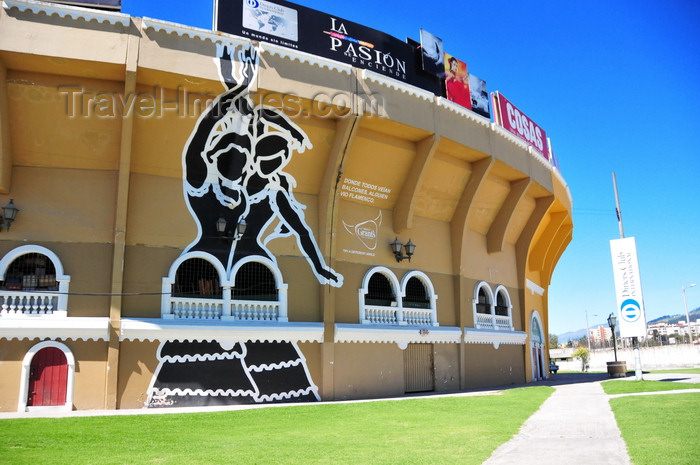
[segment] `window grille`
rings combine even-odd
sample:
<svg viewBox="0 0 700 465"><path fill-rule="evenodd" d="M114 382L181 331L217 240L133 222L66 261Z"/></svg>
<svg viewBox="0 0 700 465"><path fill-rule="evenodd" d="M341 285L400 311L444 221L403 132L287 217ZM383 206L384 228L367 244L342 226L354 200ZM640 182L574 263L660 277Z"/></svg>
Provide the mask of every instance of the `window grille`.
<svg viewBox="0 0 700 465"><path fill-rule="evenodd" d="M480 288L478 295L478 302L476 306L478 313L486 314L490 314L491 312L490 302L488 296L483 288Z"/></svg>
<svg viewBox="0 0 700 465"><path fill-rule="evenodd" d="M13 261L8 267L5 274L5 280L0 282L0 286L3 290L42 291L58 291L58 284L56 280L56 271L53 262L46 256L40 253L28 253L20 256Z"/></svg>
<svg viewBox="0 0 700 465"><path fill-rule="evenodd" d="M498 292L497 297L497 302L495 310L495 314L499 316L508 316L508 307L506 299L504 295L500 292Z"/></svg>
<svg viewBox="0 0 700 465"><path fill-rule="evenodd" d="M368 292L365 298L365 304L369 305L390 306L395 305L395 295L390 282L387 277L380 273L374 273L370 278L368 284Z"/></svg>
<svg viewBox="0 0 700 465"><path fill-rule="evenodd" d="M426 288L421 280L416 277L410 278L406 284L406 294L403 300L404 307L417 308L430 308L430 297Z"/></svg>
<svg viewBox="0 0 700 465"><path fill-rule="evenodd" d="M241 266L236 275L235 286L233 290L233 299L238 300L278 301L278 291L274 275L270 269L262 263L254 262L248 262Z"/></svg>
<svg viewBox="0 0 700 465"><path fill-rule="evenodd" d="M196 296L204 298L222 298L222 293L218 274L214 266L206 260L199 258L193 258L184 261L177 270L172 293L173 297L189 297Z"/></svg>

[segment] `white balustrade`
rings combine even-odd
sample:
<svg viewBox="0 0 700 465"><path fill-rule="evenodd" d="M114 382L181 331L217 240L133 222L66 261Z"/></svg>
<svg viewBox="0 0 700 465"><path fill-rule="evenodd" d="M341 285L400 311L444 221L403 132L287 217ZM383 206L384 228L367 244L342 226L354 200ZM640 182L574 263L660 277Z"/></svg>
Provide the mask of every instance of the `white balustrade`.
<svg viewBox="0 0 700 465"><path fill-rule="evenodd" d="M394 325L399 324L397 315L398 307L374 306L364 306L364 317L362 320L363 324L377 324Z"/></svg>
<svg viewBox="0 0 700 465"><path fill-rule="evenodd" d="M507 331L513 331L512 323L510 317L506 316L497 315L480 313L476 313L476 328L491 329Z"/></svg>
<svg viewBox="0 0 700 465"><path fill-rule="evenodd" d="M280 317L280 303L276 301L252 301L238 300L230 302L231 310L231 319L238 321L281 321L286 322L286 318Z"/></svg>
<svg viewBox="0 0 700 465"><path fill-rule="evenodd" d="M223 308L223 301L214 299L198 299L174 297L170 299L170 318L183 319L193 319L204 320L221 319Z"/></svg>
<svg viewBox="0 0 700 465"><path fill-rule="evenodd" d="M0 316L11 315L43 315L52 314L57 310L58 300L58 296L54 293L27 292L19 291L2 291L0 294Z"/></svg>
<svg viewBox="0 0 700 465"><path fill-rule="evenodd" d="M433 316L435 312L431 309L418 309L410 308L412 309L403 308L404 321L409 325L434 325Z"/></svg>
<svg viewBox="0 0 700 465"><path fill-rule="evenodd" d="M368 324L397 325L422 326L438 326L434 309L424 309L410 308L398 306L397 307L381 306L369 306L365 305L363 309L363 314L361 318L361 324Z"/></svg>

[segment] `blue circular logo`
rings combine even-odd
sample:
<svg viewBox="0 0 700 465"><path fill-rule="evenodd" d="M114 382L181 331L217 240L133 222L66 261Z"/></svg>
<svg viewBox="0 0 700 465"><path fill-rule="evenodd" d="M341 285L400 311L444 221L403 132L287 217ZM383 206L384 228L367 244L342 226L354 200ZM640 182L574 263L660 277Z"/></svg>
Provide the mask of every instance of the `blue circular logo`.
<svg viewBox="0 0 700 465"><path fill-rule="evenodd" d="M641 314L641 306L636 300L632 299L628 299L623 301L620 308L621 310L621 316L625 321L630 322L635 322L640 318Z"/></svg>
<svg viewBox="0 0 700 465"><path fill-rule="evenodd" d="M259 3L258 0L246 0L247 5L252 8L257 8L259 7Z"/></svg>

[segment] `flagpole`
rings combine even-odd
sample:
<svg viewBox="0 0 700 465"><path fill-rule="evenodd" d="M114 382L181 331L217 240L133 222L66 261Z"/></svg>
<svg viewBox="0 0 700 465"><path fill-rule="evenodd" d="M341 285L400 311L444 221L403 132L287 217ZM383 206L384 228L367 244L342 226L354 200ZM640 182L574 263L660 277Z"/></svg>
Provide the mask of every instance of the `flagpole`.
<svg viewBox="0 0 700 465"><path fill-rule="evenodd" d="M621 240L625 238L620 205L617 186L615 173L613 171L612 176L616 207L616 214L618 222L619 231ZM638 337L632 337L633 350L635 362L635 380L643 380Z"/></svg>

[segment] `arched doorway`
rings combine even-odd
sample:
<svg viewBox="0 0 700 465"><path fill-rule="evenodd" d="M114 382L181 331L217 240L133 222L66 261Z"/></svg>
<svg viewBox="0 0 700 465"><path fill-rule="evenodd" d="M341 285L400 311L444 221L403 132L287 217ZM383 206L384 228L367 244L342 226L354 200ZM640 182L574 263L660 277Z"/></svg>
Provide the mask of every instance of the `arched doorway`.
<svg viewBox="0 0 700 465"><path fill-rule="evenodd" d="M64 405L66 400L67 377L68 371L67 360L65 354L59 349L55 347L47 347L36 353L32 359L30 367L29 389L28 393L27 402L28 407L42 406L43 407Z"/></svg>
<svg viewBox="0 0 700 465"><path fill-rule="evenodd" d="M547 371L545 370L544 359L544 353L545 341L543 336L541 320L537 311L533 311L532 314L530 329L530 341L532 365L532 377L533 381L541 380L545 379Z"/></svg>
<svg viewBox="0 0 700 465"><path fill-rule="evenodd" d="M69 348L60 342L47 341L36 345L29 350L25 356L22 367L23 375L21 381L18 411L49 408L54 409L71 410L73 401L73 382L75 370L75 360Z"/></svg>

